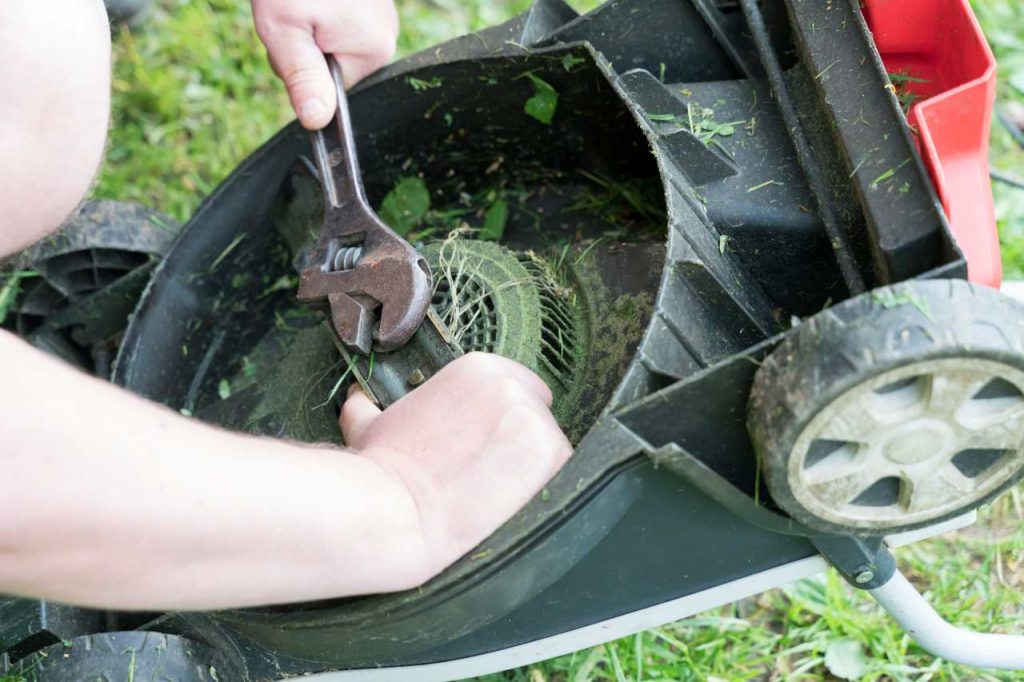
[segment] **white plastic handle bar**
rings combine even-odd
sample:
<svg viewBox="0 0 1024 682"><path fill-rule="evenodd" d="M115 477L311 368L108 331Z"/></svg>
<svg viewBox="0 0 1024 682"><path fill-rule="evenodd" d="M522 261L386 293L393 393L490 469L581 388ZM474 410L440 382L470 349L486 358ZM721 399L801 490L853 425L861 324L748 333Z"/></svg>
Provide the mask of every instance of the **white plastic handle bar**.
<svg viewBox="0 0 1024 682"><path fill-rule="evenodd" d="M1024 670L1024 636L979 633L959 628L945 621L906 578L898 570L885 585L869 591L879 604L925 649L939 658L974 667L1014 670Z"/></svg>

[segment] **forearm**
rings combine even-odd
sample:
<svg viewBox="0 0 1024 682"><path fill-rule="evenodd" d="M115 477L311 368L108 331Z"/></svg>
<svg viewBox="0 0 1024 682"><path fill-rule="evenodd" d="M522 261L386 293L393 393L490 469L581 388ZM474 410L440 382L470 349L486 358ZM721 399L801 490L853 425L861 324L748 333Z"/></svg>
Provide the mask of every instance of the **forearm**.
<svg viewBox="0 0 1024 682"><path fill-rule="evenodd" d="M0 429L0 466L5 484L0 495L0 592L36 595L74 603L112 607L196 609L296 601L411 587L426 577L416 508L403 485L370 459L335 449L314 448L228 433L185 418L80 374L0 331L0 409L5 418Z"/></svg>

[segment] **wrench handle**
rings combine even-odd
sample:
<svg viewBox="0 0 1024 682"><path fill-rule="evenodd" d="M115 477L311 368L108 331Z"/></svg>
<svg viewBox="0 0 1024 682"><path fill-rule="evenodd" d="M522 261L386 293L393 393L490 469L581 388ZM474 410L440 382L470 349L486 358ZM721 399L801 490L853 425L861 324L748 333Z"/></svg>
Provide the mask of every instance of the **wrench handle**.
<svg viewBox="0 0 1024 682"><path fill-rule="evenodd" d="M335 88L336 98L336 113L333 121L336 121L340 146L340 158L331 156L323 129L312 133L312 140L315 159L321 177L326 201L329 209L353 208L363 212L370 211L362 181L353 131L351 117L340 64L333 55L325 55Z"/></svg>

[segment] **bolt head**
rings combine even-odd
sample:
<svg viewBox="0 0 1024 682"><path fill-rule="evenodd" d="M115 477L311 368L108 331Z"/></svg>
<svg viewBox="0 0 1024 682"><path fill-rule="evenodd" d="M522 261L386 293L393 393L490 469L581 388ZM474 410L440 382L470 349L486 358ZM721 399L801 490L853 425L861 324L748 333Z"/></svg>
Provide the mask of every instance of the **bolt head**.
<svg viewBox="0 0 1024 682"><path fill-rule="evenodd" d="M423 373L420 369L414 369L409 375L407 379L408 384L413 387L417 386L421 384L425 381L425 377Z"/></svg>
<svg viewBox="0 0 1024 682"><path fill-rule="evenodd" d="M855 582L859 584L865 584L871 582L875 577L873 572L869 570L864 570L855 575Z"/></svg>

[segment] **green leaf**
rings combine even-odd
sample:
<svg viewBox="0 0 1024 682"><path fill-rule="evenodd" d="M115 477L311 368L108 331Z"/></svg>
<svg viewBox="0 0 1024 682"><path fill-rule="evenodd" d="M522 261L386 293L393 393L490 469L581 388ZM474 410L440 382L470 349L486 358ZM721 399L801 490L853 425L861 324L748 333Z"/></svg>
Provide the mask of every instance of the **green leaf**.
<svg viewBox="0 0 1024 682"><path fill-rule="evenodd" d="M218 385L218 394L221 400L225 400L230 397L232 393L230 383L227 379L221 379Z"/></svg>
<svg viewBox="0 0 1024 682"><path fill-rule="evenodd" d="M910 83L929 83L930 80L912 76L909 69L904 69L903 71L893 72L889 72L888 75L891 82L895 84Z"/></svg>
<svg viewBox="0 0 1024 682"><path fill-rule="evenodd" d="M503 235L507 222L509 212L507 202L499 197L491 206L487 211L485 215L484 222L479 235L480 240L498 241Z"/></svg>
<svg viewBox="0 0 1024 682"><path fill-rule="evenodd" d="M394 187L383 200L378 216L397 233L404 237L422 221L430 207L430 195L424 180L418 177L407 177L399 180Z"/></svg>
<svg viewBox="0 0 1024 682"><path fill-rule="evenodd" d="M259 299L264 298L275 292L284 290L288 291L296 289L299 283L297 275L283 275L269 286L260 294Z"/></svg>
<svg viewBox="0 0 1024 682"><path fill-rule="evenodd" d="M0 273L0 323L3 323L17 299L21 290L21 280L28 277L38 276L38 272L26 271L14 271L6 274Z"/></svg>
<svg viewBox="0 0 1024 682"><path fill-rule="evenodd" d="M825 666L834 676L847 680L855 680L861 678L868 670L868 658L861 644L853 639L845 638L832 641L827 647L825 657Z"/></svg>
<svg viewBox="0 0 1024 682"><path fill-rule="evenodd" d="M13 305L20 291L19 277L12 276L0 285L0 325L4 322L10 309Z"/></svg>
<svg viewBox="0 0 1024 682"><path fill-rule="evenodd" d="M534 87L535 94L526 101L524 108L526 114L546 125L550 125L556 112L558 101L558 94L550 84L531 73L526 73Z"/></svg>
<svg viewBox="0 0 1024 682"><path fill-rule="evenodd" d="M579 65L585 63L586 59L570 54L566 54L562 59L562 65L565 71L569 72Z"/></svg>
<svg viewBox="0 0 1024 682"><path fill-rule="evenodd" d="M438 88L443 84L443 79L437 75L429 81L409 76L406 80L411 87L418 92L422 92L426 90Z"/></svg>

